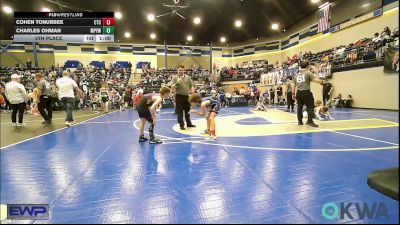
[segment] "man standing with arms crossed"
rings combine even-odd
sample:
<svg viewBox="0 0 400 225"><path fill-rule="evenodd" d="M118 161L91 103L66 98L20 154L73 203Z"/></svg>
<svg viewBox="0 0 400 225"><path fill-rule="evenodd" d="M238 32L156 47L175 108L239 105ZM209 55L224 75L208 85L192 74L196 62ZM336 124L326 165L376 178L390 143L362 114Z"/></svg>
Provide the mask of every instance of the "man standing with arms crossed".
<svg viewBox="0 0 400 225"><path fill-rule="evenodd" d="M323 84L323 80L319 79L316 75L307 70L309 63L308 61L303 61L300 63L301 69L298 74L295 75L293 81L292 94L293 92L293 99L297 99L297 111L298 125L303 125L302 118L303 120L303 115L302 110L304 105L306 105L307 109L308 116L308 120L306 124L312 127L319 127L313 122L314 112L314 98L312 93L310 90L310 85L311 81L318 83Z"/></svg>
<svg viewBox="0 0 400 225"><path fill-rule="evenodd" d="M43 121L42 124L51 124L52 122L52 102L51 87L49 82L42 77L44 76L40 73L37 73L35 76L37 83L38 94L37 95L38 99L36 100L38 103L38 110L44 119L44 123Z"/></svg>
<svg viewBox="0 0 400 225"><path fill-rule="evenodd" d="M189 94L194 93L194 83L190 76L186 75L185 73L185 69L183 65L180 65L177 71L178 75L175 75L172 79L171 83L171 87L174 91L175 89L176 96L175 94L176 106L176 112L178 116L178 121L181 130L185 130L185 124L183 120L183 113L185 113L185 118L187 126L188 127L196 127L192 123L190 119L190 113L189 115L190 107L191 107L188 98L189 98Z"/></svg>

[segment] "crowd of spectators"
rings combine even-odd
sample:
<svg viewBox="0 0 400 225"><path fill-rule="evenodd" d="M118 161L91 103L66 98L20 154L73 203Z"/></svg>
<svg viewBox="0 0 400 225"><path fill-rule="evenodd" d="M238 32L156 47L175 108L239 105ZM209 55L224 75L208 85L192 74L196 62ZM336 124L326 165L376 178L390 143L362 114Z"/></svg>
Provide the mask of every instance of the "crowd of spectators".
<svg viewBox="0 0 400 225"><path fill-rule="evenodd" d="M263 85L277 85L285 83L288 76L292 76L298 72L299 68L298 63L303 60L310 61L310 71L323 78L331 76L332 68L344 67L350 65L359 64L378 60L382 60L385 50L391 44L398 46L398 27L392 32L389 27L385 27L381 33L375 33L372 37L364 38L348 44L335 47L321 52L313 53L310 51L296 53L292 57L288 56L283 62L268 63L267 60L251 62L243 62L241 66L237 63L235 67L225 67L216 70L224 81L233 80L255 80Z"/></svg>
<svg viewBox="0 0 400 225"><path fill-rule="evenodd" d="M193 65L185 71L198 84L196 91L204 96L215 94L223 95L227 105L229 105L229 98L240 96L248 99L250 104L256 103L255 99L259 100L260 96L266 96L274 104L274 97L271 90L261 95L254 85L257 81L263 86L270 85L282 85L287 81L287 77L295 75L299 70L299 62L307 59L310 63L310 71L323 78L330 77L332 68L345 66L351 64L358 64L381 59L386 48L391 44L398 45L398 27L392 32L389 27L385 27L382 32L375 33L373 37L361 39L347 45L338 46L327 50L315 53L309 52L301 52L288 57L282 62L269 63L266 59L252 62L245 62L241 65L237 64L233 67L225 67L219 68L214 64L212 73L200 66ZM132 67L124 68L118 67L111 64L109 68L96 68L90 65L85 66L81 64L70 73L84 94L77 104L79 108L97 108L102 106L98 94L102 82L107 82L111 94L110 99L112 108L122 108L133 106L133 100L138 93L148 92L163 85L168 85L176 73L176 69L154 68L149 68L147 63L143 67L139 85L128 85ZM42 73L51 84L55 110L63 107L57 99L55 88L55 80L60 77L63 70L70 70L63 67L55 66L48 68L38 68L32 67L32 62L28 59L23 69L19 64L14 67L0 68L0 87L4 87L5 83L9 81L11 74L20 74L22 83L29 93L34 93L35 84L34 79L36 73ZM248 89L235 90L231 93L223 93L220 82L231 80L253 80L252 84ZM3 98L0 98L0 106L7 109L7 100L2 92ZM278 98L280 104L283 98ZM338 105L340 101L333 102Z"/></svg>
<svg viewBox="0 0 400 225"><path fill-rule="evenodd" d="M129 85L128 82L132 71L128 68L120 68L116 67L104 68L96 68L89 65L85 67L81 64L76 69L71 69L55 66L48 68L36 68L31 66L22 68L23 67L10 67L0 68L0 83L1 99L0 104L2 111L8 112L10 106L4 93L4 87L7 82L9 82L12 74L18 74L21 78L21 82L24 86L29 96L35 95L35 74L39 73L43 74L45 79L50 82L53 101L53 110L62 110L63 106L58 98L55 83L56 79L61 77L64 70L65 70L71 73L71 78L75 80L79 87L83 92L83 96L76 100L76 107L80 109L97 109L101 107L101 103L99 95L99 91L102 83L106 82L110 90L110 98L111 108L116 108L131 107L133 104L133 99L139 88L134 85ZM32 111L32 101L28 101L27 107L27 111L33 114L37 113Z"/></svg>
<svg viewBox="0 0 400 225"><path fill-rule="evenodd" d="M143 66L142 71L140 82L140 84L144 86L165 85L169 83L174 75L176 75L177 71L176 69L154 68L148 68L147 64ZM192 65L192 66L184 72L190 76L191 76L194 81L205 82L209 82L210 80L210 75L209 71L205 69L200 66Z"/></svg>

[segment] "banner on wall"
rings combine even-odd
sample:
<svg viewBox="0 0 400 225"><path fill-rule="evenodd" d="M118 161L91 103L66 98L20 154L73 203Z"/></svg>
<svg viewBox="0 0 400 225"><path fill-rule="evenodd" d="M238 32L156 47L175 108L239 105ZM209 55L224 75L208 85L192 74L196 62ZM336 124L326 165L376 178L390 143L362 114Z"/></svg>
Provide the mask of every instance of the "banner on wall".
<svg viewBox="0 0 400 225"><path fill-rule="evenodd" d="M230 101L230 106L248 106L248 102L246 97L232 97Z"/></svg>
<svg viewBox="0 0 400 225"><path fill-rule="evenodd" d="M67 60L64 65L66 68L77 68L79 66L80 62L81 61L75 60Z"/></svg>
<svg viewBox="0 0 400 225"><path fill-rule="evenodd" d="M91 65L97 68L105 68L105 61L91 61L90 64Z"/></svg>
<svg viewBox="0 0 400 225"><path fill-rule="evenodd" d="M136 66L137 69L142 69L143 67L143 66L147 65L147 68L150 68L150 62L138 62Z"/></svg>
<svg viewBox="0 0 400 225"><path fill-rule="evenodd" d="M384 72L387 73L398 73L399 71L399 49L395 47L390 47L386 50L385 57Z"/></svg>

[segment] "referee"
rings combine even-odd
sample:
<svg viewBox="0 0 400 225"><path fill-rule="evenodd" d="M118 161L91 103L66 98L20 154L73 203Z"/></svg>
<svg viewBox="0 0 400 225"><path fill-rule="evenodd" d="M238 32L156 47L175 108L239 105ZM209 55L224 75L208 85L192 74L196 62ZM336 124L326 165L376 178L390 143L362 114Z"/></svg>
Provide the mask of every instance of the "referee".
<svg viewBox="0 0 400 225"><path fill-rule="evenodd" d="M178 75L175 75L172 79L171 83L171 87L174 91L175 89L176 112L178 116L178 121L181 130L185 130L185 124L183 120L183 114L185 111L185 116L187 127L196 127L192 123L190 119L190 115L189 113L191 105L190 104L188 99L190 93L194 93L194 83L190 76L186 75L185 73L185 69L183 65L180 65L177 71Z"/></svg>
<svg viewBox="0 0 400 225"><path fill-rule="evenodd" d="M304 105L306 105L307 109L308 116L308 120L306 124L312 127L319 127L313 122L314 112L314 98L312 93L310 90L310 85L311 81L318 83L323 84L323 81L314 74L307 70L309 63L308 61L302 61L300 64L301 69L298 74L294 76L293 83L292 91L293 95L293 99L297 99L297 111L298 125L303 125L303 115L302 110ZM297 93L296 91L297 88Z"/></svg>

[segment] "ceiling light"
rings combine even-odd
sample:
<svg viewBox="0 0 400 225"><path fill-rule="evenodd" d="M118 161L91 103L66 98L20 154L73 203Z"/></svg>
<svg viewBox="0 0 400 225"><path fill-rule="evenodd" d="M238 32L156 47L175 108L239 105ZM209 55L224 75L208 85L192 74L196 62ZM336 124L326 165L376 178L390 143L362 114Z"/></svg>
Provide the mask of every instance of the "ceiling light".
<svg viewBox="0 0 400 225"><path fill-rule="evenodd" d="M154 14L148 14L147 17L148 21L152 21L151 22L155 20L155 18Z"/></svg>
<svg viewBox="0 0 400 225"><path fill-rule="evenodd" d="M271 28L274 30L277 30L279 27L279 25L277 24L272 24Z"/></svg>
<svg viewBox="0 0 400 225"><path fill-rule="evenodd" d="M187 41L192 41L193 39L194 38L190 35L187 36Z"/></svg>
<svg viewBox="0 0 400 225"><path fill-rule="evenodd" d="M242 25L242 21L240 20L236 20L235 23L236 28L237 27L241 27Z"/></svg>
<svg viewBox="0 0 400 225"><path fill-rule="evenodd" d="M315 4L319 2L321 0L311 0L311 2Z"/></svg>
<svg viewBox="0 0 400 225"><path fill-rule="evenodd" d="M199 17L195 17L193 21L195 25L196 23L197 25L201 23L201 19Z"/></svg>
<svg viewBox="0 0 400 225"><path fill-rule="evenodd" d="M115 12L115 15L114 13L115 18L120 19L122 18L122 16L121 12Z"/></svg>
<svg viewBox="0 0 400 225"><path fill-rule="evenodd" d="M370 3L365 3L367 4L363 4L362 7L365 8L370 6Z"/></svg>
<svg viewBox="0 0 400 225"><path fill-rule="evenodd" d="M220 40L220 42L224 43L225 41L226 43L226 38L225 37L221 37Z"/></svg>
<svg viewBox="0 0 400 225"><path fill-rule="evenodd" d="M131 33L129 32L125 32L124 36L127 38L130 38L131 37Z"/></svg>
<svg viewBox="0 0 400 225"><path fill-rule="evenodd" d="M150 36L151 39L156 39L156 34L155 33L151 33Z"/></svg>
<svg viewBox="0 0 400 225"><path fill-rule="evenodd" d="M42 10L42 12L50 12L50 9L46 7L43 7Z"/></svg>
<svg viewBox="0 0 400 225"><path fill-rule="evenodd" d="M3 9L4 12L8 14L12 13L13 12L12 8L8 6L4 6Z"/></svg>

